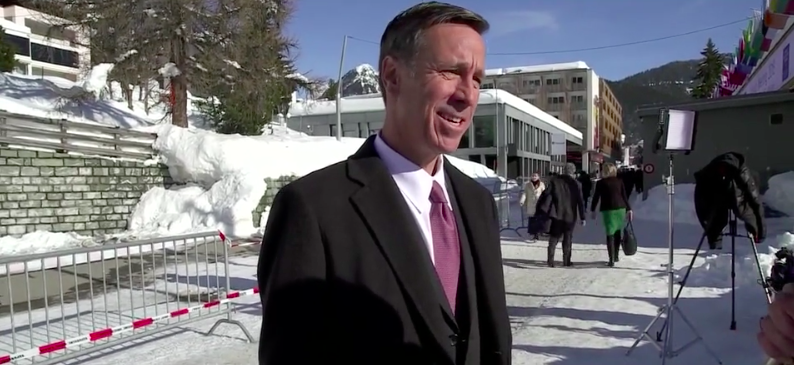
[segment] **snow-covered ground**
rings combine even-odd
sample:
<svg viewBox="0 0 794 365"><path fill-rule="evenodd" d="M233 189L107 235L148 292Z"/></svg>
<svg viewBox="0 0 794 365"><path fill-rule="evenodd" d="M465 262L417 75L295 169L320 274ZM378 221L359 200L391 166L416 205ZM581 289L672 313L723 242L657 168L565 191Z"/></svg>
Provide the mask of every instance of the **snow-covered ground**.
<svg viewBox="0 0 794 365"><path fill-rule="evenodd" d="M667 261L666 236L657 222L636 220L635 227L641 248L634 257L623 257L617 268L611 269L603 267L606 255L599 221L576 230L573 261L576 265L573 269L545 267L545 242L527 244L516 238L505 237L502 242L506 285L514 340L513 363L526 365L545 364L575 365L588 364L622 364L629 365L658 363L658 353L644 341L629 358L625 353L665 300L667 294L666 273L663 266ZM704 253L698 260L680 301L680 308L705 339L704 343L716 351L726 365L761 364L762 357L755 340L758 318L764 314L765 301L754 267L740 259L737 268L737 331L730 331L730 267L720 263L727 254ZM71 364L101 365L108 364L244 364L256 362L257 344L246 342L238 327L223 324L214 335L204 335L215 320L210 319L186 325L162 334L154 335L74 360ZM159 293L199 293L207 290L193 285L178 284L171 276L176 270L166 270L152 276L164 278L149 283L150 293L145 296L139 293L130 301L128 291L94 299L94 308L112 307L111 325L130 320L130 316L143 316L144 302L153 303ZM689 262L700 233L693 225L678 224L676 228L676 249L674 266L680 275ZM245 290L255 285L257 256L236 256L231 258L232 290ZM258 337L261 321L258 297L245 297L236 302L234 318L244 323L254 337ZM697 344L667 363L684 365L712 363L701 343ZM67 324L61 324L60 316L51 314L49 321L55 337L78 335L75 319L65 315ZM674 324L674 341L679 347L695 336L679 321ZM10 349L9 331L0 333L0 354ZM41 326L47 320L39 309L31 314L31 322ZM34 346L48 342L43 331L38 328L33 336ZM24 327L16 332L22 347L28 347L29 337ZM738 245L739 257L748 257L750 250L746 245ZM83 314L83 333L92 328L89 316ZM9 317L0 318L0 328L10 328ZM15 326L27 325L27 315L20 315ZM104 327L104 317L97 317L96 327ZM91 307L89 302L82 301L79 306L85 310ZM181 267L178 271L184 275L188 270ZM659 330L661 320L651 332ZM155 306L148 305L150 316Z"/></svg>

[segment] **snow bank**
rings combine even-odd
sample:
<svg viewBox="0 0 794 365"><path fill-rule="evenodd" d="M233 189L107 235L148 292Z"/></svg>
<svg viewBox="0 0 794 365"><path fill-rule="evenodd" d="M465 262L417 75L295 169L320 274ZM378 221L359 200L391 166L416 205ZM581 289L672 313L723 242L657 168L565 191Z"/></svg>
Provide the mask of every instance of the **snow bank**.
<svg viewBox="0 0 794 365"><path fill-rule="evenodd" d="M731 284L731 256L729 247L725 245L727 252L710 255L697 261L687 281L688 285L717 288L729 288ZM736 273L736 288L757 287L760 279L754 257L746 239L737 238ZM787 232L774 238L771 243L758 245L760 267L765 276L769 275L775 259L774 252L785 246L794 248L794 234ZM677 273L678 278L683 278L686 272L686 268L682 268Z"/></svg>
<svg viewBox="0 0 794 365"><path fill-rule="evenodd" d="M763 200L765 204L773 209L790 216L794 217L794 171L790 171L785 173L779 174L771 177L768 182L769 187L764 195Z"/></svg>
<svg viewBox="0 0 794 365"><path fill-rule="evenodd" d="M37 231L18 237L8 236L0 237L0 257L4 257L14 255L19 255L44 253L69 248L94 246L97 244L92 238L81 236L73 232L63 233L41 231Z"/></svg>
<svg viewBox="0 0 794 365"><path fill-rule="evenodd" d="M73 105L65 105L65 97L72 95L78 90L94 92L98 82L102 81L102 72L110 71L108 67L104 65L105 69L98 69L93 76L79 83L75 83L65 79L54 77L39 77L0 73L0 109L8 112L44 118L65 119L70 121L128 128L150 125L150 121L123 108L111 101L101 100L83 100Z"/></svg>
<svg viewBox="0 0 794 365"><path fill-rule="evenodd" d="M246 237L255 233L265 222L252 222L252 214L267 189L265 179L286 176L302 176L345 159L356 152L365 140L360 138L343 138L339 142L333 137L314 137L279 126L273 126L272 131L262 136L223 135L199 129L186 129L169 125L160 125L143 129L157 133L158 137L153 146L160 153L161 162L168 166L173 179L179 182L194 184L170 189L155 188L145 193L131 215L129 229L134 232L144 232L162 234L177 234L218 229L233 237ZM449 162L473 178L484 178L496 176L494 172L481 164L449 156Z"/></svg>
<svg viewBox="0 0 794 365"><path fill-rule="evenodd" d="M101 91L106 87L108 75L115 66L115 64L109 63L101 63L93 67L86 76L86 77L75 85L86 91L99 97Z"/></svg>
<svg viewBox="0 0 794 365"><path fill-rule="evenodd" d="M653 221L668 222L668 193L665 185L658 185L648 191L648 198L643 201L641 195L637 196L632 203L632 208L636 219ZM692 224L700 224L695 212L694 203L694 184L677 184L673 195L674 201L674 206L673 219L675 223Z"/></svg>

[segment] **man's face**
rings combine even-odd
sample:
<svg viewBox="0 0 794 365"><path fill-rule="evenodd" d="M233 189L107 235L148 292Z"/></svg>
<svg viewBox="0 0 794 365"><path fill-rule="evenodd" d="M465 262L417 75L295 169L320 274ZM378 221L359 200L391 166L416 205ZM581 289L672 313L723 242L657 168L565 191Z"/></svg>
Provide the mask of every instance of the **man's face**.
<svg viewBox="0 0 794 365"><path fill-rule="evenodd" d="M408 62L396 62L392 75L387 75L388 105L394 107L399 130L405 139L412 142L417 153L435 155L453 152L458 147L460 140L471 124L479 98L479 88L484 72L485 45L481 35L473 29L465 25L453 24L441 24L428 29L424 34L422 43L412 65Z"/></svg>

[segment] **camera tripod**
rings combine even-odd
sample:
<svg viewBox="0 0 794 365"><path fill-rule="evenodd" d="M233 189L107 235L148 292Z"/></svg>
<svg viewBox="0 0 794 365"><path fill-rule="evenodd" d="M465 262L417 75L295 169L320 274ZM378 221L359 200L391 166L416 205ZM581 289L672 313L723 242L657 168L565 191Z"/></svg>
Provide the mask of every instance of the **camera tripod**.
<svg viewBox="0 0 794 365"><path fill-rule="evenodd" d="M736 238L741 237L747 239L752 249L756 268L759 276L759 283L764 289L768 302L771 303L773 296L773 292L767 281L760 264L757 248L752 235L748 233L742 235L738 234L737 224L737 218L732 210L728 210L728 218L727 231L720 234L721 237L731 237L731 313L730 330L736 330L737 326L735 315L736 300L735 295L735 280L736 274L735 270L736 262ZM698 255L707 236L708 229L703 234L695 251L685 274L679 283L679 287L676 295L674 301L677 302L685 286ZM661 330L657 332L656 337L657 341L661 341L665 327L663 326ZM711 225L711 221L708 222L707 227Z"/></svg>

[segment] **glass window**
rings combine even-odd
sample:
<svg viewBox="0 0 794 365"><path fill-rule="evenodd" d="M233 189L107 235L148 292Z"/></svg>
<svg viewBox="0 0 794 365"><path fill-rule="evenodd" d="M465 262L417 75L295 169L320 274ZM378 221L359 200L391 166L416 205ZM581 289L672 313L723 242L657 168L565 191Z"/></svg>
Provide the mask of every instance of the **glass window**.
<svg viewBox="0 0 794 365"><path fill-rule="evenodd" d="M520 122L518 119L512 118L511 119L512 130L510 132L510 139L514 144L518 145L518 143L520 139Z"/></svg>
<svg viewBox="0 0 794 365"><path fill-rule="evenodd" d="M489 147L496 147L495 140L495 131L496 123L495 116L475 116L473 120L474 130L474 148Z"/></svg>
<svg viewBox="0 0 794 365"><path fill-rule="evenodd" d="M532 152L536 153L540 153L540 135L543 131L536 128L535 131L533 138L533 148Z"/></svg>
<svg viewBox="0 0 794 365"><path fill-rule="evenodd" d="M520 150L524 150L525 146L525 131L527 127L527 126L524 122L520 123L520 129L518 133L519 145L518 149L519 148Z"/></svg>
<svg viewBox="0 0 794 365"><path fill-rule="evenodd" d="M543 153L545 155L550 155L551 153L551 133L547 132L546 133L546 137L543 141L543 143L545 146Z"/></svg>
<svg viewBox="0 0 794 365"><path fill-rule="evenodd" d="M368 123L360 123L359 126L359 138L367 138L370 134L369 127Z"/></svg>
<svg viewBox="0 0 794 365"><path fill-rule="evenodd" d="M39 44L35 43L31 43L31 58L35 61L45 62L57 65L69 67L78 67L79 59L77 52L62 49Z"/></svg>
<svg viewBox="0 0 794 365"><path fill-rule="evenodd" d="M13 72L18 74L27 75L28 73L28 64L17 62L14 68Z"/></svg>
<svg viewBox="0 0 794 365"><path fill-rule="evenodd" d="M0 33L2 40L6 42L12 46L15 53L24 56L30 56L30 41L26 38L8 34Z"/></svg>
<svg viewBox="0 0 794 365"><path fill-rule="evenodd" d="M463 135L460 141L458 148L461 149L466 148L470 148L470 135L472 127L470 126Z"/></svg>
<svg viewBox="0 0 794 365"><path fill-rule="evenodd" d="M536 146L535 135L536 137L537 131L537 127L532 127L530 137L530 145L528 151L533 152Z"/></svg>

